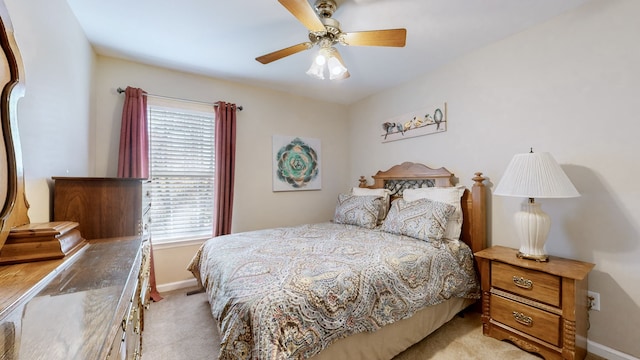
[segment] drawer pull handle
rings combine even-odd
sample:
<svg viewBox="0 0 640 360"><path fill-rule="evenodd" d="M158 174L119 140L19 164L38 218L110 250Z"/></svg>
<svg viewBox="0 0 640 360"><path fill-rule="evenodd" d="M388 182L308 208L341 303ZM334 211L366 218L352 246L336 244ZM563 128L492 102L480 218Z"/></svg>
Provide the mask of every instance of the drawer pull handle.
<svg viewBox="0 0 640 360"><path fill-rule="evenodd" d="M526 279L522 277L513 276L512 280L515 285L522 288L527 289L532 289L533 287L533 281L529 279Z"/></svg>
<svg viewBox="0 0 640 360"><path fill-rule="evenodd" d="M529 316L527 316L522 313L515 311L512 312L513 316L516 322L517 322L524 325L529 327L533 325L533 319Z"/></svg>

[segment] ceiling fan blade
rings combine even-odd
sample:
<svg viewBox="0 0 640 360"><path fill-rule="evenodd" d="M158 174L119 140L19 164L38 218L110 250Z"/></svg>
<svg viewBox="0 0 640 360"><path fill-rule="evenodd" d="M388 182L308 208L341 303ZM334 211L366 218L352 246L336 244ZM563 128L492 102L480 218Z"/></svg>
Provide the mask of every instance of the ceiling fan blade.
<svg viewBox="0 0 640 360"><path fill-rule="evenodd" d="M278 0L281 4L303 24L309 31L314 32L322 32L326 31L324 24L321 22L316 13L307 0Z"/></svg>
<svg viewBox="0 0 640 360"><path fill-rule="evenodd" d="M306 43L302 43L266 54L256 58L257 61L263 64L266 64L297 53L312 48L313 44L309 42L304 42Z"/></svg>
<svg viewBox="0 0 640 360"><path fill-rule="evenodd" d="M347 45L358 46L377 46L400 47L404 47L406 42L406 29L390 29L386 30L378 30L357 32L345 33L342 34L341 42L343 42Z"/></svg>

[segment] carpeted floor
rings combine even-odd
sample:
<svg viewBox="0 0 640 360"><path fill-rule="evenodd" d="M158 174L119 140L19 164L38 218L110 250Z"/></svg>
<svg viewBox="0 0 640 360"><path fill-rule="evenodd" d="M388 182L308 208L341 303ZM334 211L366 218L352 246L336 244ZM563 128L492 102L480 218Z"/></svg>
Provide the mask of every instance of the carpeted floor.
<svg viewBox="0 0 640 360"><path fill-rule="evenodd" d="M219 336L214 324L205 293L186 296L187 291L191 289L162 293L164 300L151 304L149 309L145 313L142 360L194 360L217 359ZM520 360L539 360L539 357L529 354L506 342L502 342L482 335L480 318L478 314L469 313L462 317L456 316L448 323L417 344L397 356L392 360L424 360L431 359L446 360L450 359L487 360L499 359ZM605 360L597 356L589 354L587 360Z"/></svg>

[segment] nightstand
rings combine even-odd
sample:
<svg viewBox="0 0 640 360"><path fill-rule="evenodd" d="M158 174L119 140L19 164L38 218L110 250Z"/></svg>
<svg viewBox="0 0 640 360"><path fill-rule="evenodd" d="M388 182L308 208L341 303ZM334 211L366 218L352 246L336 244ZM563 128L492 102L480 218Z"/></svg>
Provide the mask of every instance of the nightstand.
<svg viewBox="0 0 640 360"><path fill-rule="evenodd" d="M587 305L588 275L594 264L550 256L548 263L518 258L516 249L499 246L494 246L474 254L480 271L482 292L482 312L483 334L501 340L507 340L526 351L539 354L546 359L584 359L587 353L587 338L588 322Z"/></svg>

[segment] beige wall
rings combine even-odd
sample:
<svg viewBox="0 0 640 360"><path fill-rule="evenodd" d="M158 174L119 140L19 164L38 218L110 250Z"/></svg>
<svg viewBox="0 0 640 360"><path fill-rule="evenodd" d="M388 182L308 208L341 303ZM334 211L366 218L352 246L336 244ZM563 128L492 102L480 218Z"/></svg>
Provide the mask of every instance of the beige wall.
<svg viewBox="0 0 640 360"><path fill-rule="evenodd" d="M513 154L526 151L531 146L538 151L550 151L559 161L582 194L582 198L540 201L553 220L548 251L553 254L597 263L590 279L590 289L601 294L602 312L591 312L590 347L594 342L640 358L640 346L634 331L640 320L640 262L640 193L637 186L640 160L635 144L640 127L637 103L640 92L640 49L638 45L640 3L633 0L596 0L589 5L463 57L430 74L347 107L321 103L271 91L95 56L64 1L5 0L16 30L15 36L23 56L27 80L25 97L19 104L18 111L32 221L47 221L49 213L48 178L57 175L84 176L114 176L121 97L114 92L118 86L138 86L158 94L208 100L222 99L244 105L246 110L239 114L239 142L234 231L325 220L331 216L336 194L352 185L359 175L370 175L406 159L436 166L446 165L467 186L474 171L483 171L495 185ZM321 138L323 153L323 191L297 193L271 193L271 134L300 135ZM386 144L379 143L379 128L384 119L444 101L449 104L448 132ZM491 203L491 243L517 247L510 216L520 207L517 199L493 197ZM196 245L156 250L160 281L168 283L189 277L184 268ZM314 203L320 211L312 213L298 212L298 204Z"/></svg>
<svg viewBox="0 0 640 360"><path fill-rule="evenodd" d="M638 41L640 34L640 2L601 0L475 52L409 83L373 96L350 107L351 129L351 177L372 173L404 160L419 161L436 167L445 166L459 177L462 184L471 185L474 171L483 171L493 187L499 180L512 156L530 150L551 152L583 195L575 199L541 199L542 207L552 217L552 227L547 246L549 253L595 263L595 268L590 277L590 290L601 293L601 312L590 312L590 340L640 358L640 345L635 329L640 321L640 193L637 180L640 176L640 153L637 146L640 129L640 47ZM383 144L379 142L380 124L388 118L442 102L448 102L448 132ZM512 222L512 215L519 207L521 199L493 197L491 215L491 243L515 247L519 245Z"/></svg>
<svg viewBox="0 0 640 360"><path fill-rule="evenodd" d="M117 156L123 96L116 93L118 87L134 86L143 88L150 93L208 102L222 100L242 105L245 109L238 113L236 177L232 231L236 232L310 222L328 221L332 216L337 194L345 190L345 184L357 185L357 179L348 179L348 132L344 131L347 115L346 106L325 103L277 92L115 59L98 56L95 86L96 108L95 116L96 130L92 142L96 148L95 162L98 176L114 176L117 171ZM322 191L272 192L271 169L272 138L273 134L319 138L321 142L321 161ZM193 278L186 270L186 265L196 251L193 247L181 245L177 247L158 245L153 252L157 254L157 279L159 284L173 283Z"/></svg>
<svg viewBox="0 0 640 360"><path fill-rule="evenodd" d="M49 189L52 176L87 176L93 167L89 159L90 146L89 141L90 98L92 86L95 55L82 30L74 17L65 0L53 0L45 2L17 0L5 0L15 31L15 36L23 61L25 72L25 95L18 103L18 122L23 152L23 161L27 196L31 206L29 215L32 222L49 222Z"/></svg>

